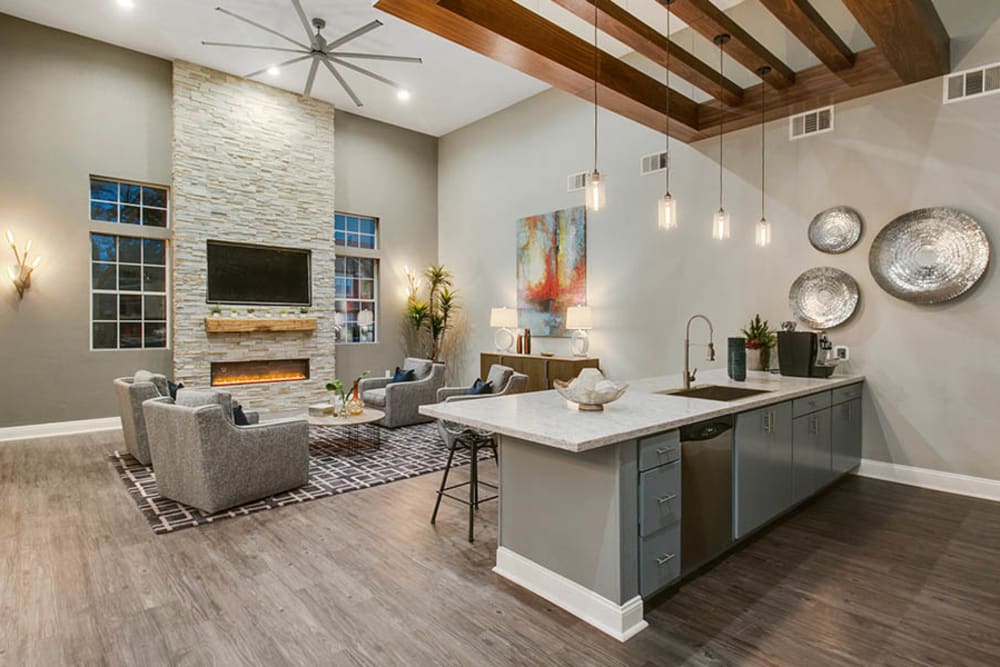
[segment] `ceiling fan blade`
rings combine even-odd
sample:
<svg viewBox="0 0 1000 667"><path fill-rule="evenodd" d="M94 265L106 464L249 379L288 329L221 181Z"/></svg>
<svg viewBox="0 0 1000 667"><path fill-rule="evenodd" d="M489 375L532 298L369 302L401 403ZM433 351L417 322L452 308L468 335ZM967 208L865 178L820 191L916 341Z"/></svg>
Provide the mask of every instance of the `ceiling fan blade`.
<svg viewBox="0 0 1000 667"><path fill-rule="evenodd" d="M343 77L331 63L328 60L324 59L322 61L324 65L332 74L358 107L362 107L364 105L351 88Z"/></svg>
<svg viewBox="0 0 1000 667"><path fill-rule="evenodd" d="M314 56L309 72L303 95L305 98L311 97L311 94L320 61L320 56Z"/></svg>
<svg viewBox="0 0 1000 667"><path fill-rule="evenodd" d="M232 43L222 42L202 41L202 45L212 46L238 48L275 51L293 53L306 53L308 52L301 49L296 49L257 45L253 45Z"/></svg>
<svg viewBox="0 0 1000 667"><path fill-rule="evenodd" d="M315 48L316 44L316 40L310 23L305 13L299 0L291 0L291 1L311 43Z"/></svg>
<svg viewBox="0 0 1000 667"><path fill-rule="evenodd" d="M279 68L302 61L307 59L313 57L311 53L306 55L301 56L285 61L274 66ZM268 64L268 66L243 76L245 78L252 78L265 72L273 66Z"/></svg>
<svg viewBox="0 0 1000 667"><path fill-rule="evenodd" d="M383 25L382 21L375 20L327 44L327 51L334 49L367 33Z"/></svg>
<svg viewBox="0 0 1000 667"><path fill-rule="evenodd" d="M416 57L409 57L389 55L374 54L350 52L334 52L327 55L340 58L351 58L412 63L422 64L422 58Z"/></svg>
<svg viewBox="0 0 1000 667"><path fill-rule="evenodd" d="M371 71L352 64L346 61L341 60L336 57L330 56L329 60L348 69L352 70L386 84L398 88L401 87L395 82Z"/></svg>
<svg viewBox="0 0 1000 667"><path fill-rule="evenodd" d="M243 22L269 33L279 37L306 50L311 50L311 46L308 46L294 39L265 26L252 20L220 7L216 7L216 10Z"/></svg>

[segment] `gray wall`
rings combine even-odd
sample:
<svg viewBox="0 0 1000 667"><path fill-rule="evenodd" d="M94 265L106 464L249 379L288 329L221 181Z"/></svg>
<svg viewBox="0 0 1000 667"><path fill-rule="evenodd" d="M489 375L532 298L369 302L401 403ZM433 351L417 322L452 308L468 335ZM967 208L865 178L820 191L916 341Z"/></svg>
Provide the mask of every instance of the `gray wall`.
<svg viewBox="0 0 1000 667"><path fill-rule="evenodd" d="M337 349L337 375L346 382L368 369L379 376L400 363L404 353L401 334L406 300L404 270L405 265L420 271L437 260L437 160L438 140L433 137L347 113L338 108L336 119L336 139L335 200L338 211L379 217L381 239L379 297L380 303L378 343L369 344L338 344Z"/></svg>
<svg viewBox="0 0 1000 667"><path fill-rule="evenodd" d="M768 124L768 217L774 225L774 244L764 251L753 246L752 226L759 218L759 128L726 135L726 206L733 218L733 239L721 244L710 239L710 218L718 206L717 143L711 140L694 146L675 145L672 194L679 200L680 228L665 234L656 229L656 199L664 193L662 175L639 176L639 156L663 149L663 135L602 111L600 168L608 176L608 206L588 224L589 301L596 317L591 349L611 377L628 378L680 372L684 321L693 313L705 312L716 324L716 343L722 343L757 311L774 324L789 318L787 290L799 272L825 264L849 271L860 283L863 301L854 320L832 332L835 342L852 346L850 370L868 375L865 457L1000 480L1000 458L994 453L1000 418L996 406L1000 361L1000 303L995 268L967 298L931 308L900 302L881 291L867 269L867 252L877 231L900 213L926 206L955 206L979 219L995 243L1000 242L1000 203L997 198L1000 95L943 107L940 78L838 106L835 133L789 142L786 120ZM441 138L439 162L439 257L453 268L470 307L471 343L459 363L470 380L478 372L478 352L493 349L488 317L490 306L515 305L515 222L519 217L580 204L582 194L565 192L566 175L590 168L592 108L567 95L551 90ZM806 239L807 222L819 211L839 203L855 206L868 222L860 245L844 256L828 256L813 250ZM954 44L956 70L1000 60L1000 23L993 22L983 38ZM569 351L568 339L538 339L537 350Z"/></svg>
<svg viewBox="0 0 1000 667"><path fill-rule="evenodd" d="M0 426L101 417L116 414L110 380L141 367L169 373L171 352L133 350L92 352L89 348L89 252L88 177L91 173L157 183L170 183L171 99L171 63L0 14L0 232L11 229L21 244L30 237L42 261L32 280L33 284L21 302L6 277L6 266L14 260L4 242L0 254L4 279L0 283L0 344L4 366L0 383Z"/></svg>

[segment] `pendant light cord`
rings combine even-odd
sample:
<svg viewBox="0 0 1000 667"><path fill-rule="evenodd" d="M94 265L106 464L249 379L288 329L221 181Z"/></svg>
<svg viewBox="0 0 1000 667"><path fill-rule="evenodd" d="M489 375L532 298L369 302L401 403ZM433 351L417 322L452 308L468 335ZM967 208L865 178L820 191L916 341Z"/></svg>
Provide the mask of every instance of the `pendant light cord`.
<svg viewBox="0 0 1000 667"><path fill-rule="evenodd" d="M761 72L761 77L761 169L761 219L765 220L765 179L766 175L765 168L765 153L766 149L765 132L765 112L766 108L765 104L766 84L763 78L765 72Z"/></svg>
<svg viewBox="0 0 1000 667"><path fill-rule="evenodd" d="M720 211L723 210L723 149L724 115L724 107L720 94L719 107L720 111L719 126L719 191ZM720 91L724 83L724 75L723 71L724 63L723 59L726 36L720 35L717 39L720 51L719 60L720 64L719 77Z"/></svg>
<svg viewBox="0 0 1000 667"><path fill-rule="evenodd" d="M594 170L596 173L598 162L598 70L599 66L598 47L598 8L596 0L594 3Z"/></svg>
<svg viewBox="0 0 1000 667"><path fill-rule="evenodd" d="M670 192L670 170L672 159L670 151L670 124L671 120L670 111L671 94L670 87L670 71L671 59L670 40L671 18L671 1L666 4L667 15L666 74L665 78L666 92L666 126L665 130L666 138L666 147L665 192L668 196Z"/></svg>

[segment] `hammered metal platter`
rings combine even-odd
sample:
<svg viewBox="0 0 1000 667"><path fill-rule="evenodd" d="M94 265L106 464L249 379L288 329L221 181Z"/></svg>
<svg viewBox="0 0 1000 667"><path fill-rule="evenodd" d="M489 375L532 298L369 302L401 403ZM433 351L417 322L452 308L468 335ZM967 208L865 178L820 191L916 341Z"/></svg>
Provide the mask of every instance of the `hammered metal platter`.
<svg viewBox="0 0 1000 667"><path fill-rule="evenodd" d="M991 251L989 241L982 227L970 216L954 209L939 207L915 210L898 217L881 230L875 238L869 254L869 265L872 275L881 288L895 297L918 304L935 304L953 299L973 288L985 273L989 264Z"/></svg>
<svg viewBox="0 0 1000 667"><path fill-rule="evenodd" d="M845 206L838 206L823 211L815 216L808 227L808 237L813 247L825 253L838 254L846 252L856 245L862 235L863 223L861 216L855 209Z"/></svg>
<svg viewBox="0 0 1000 667"><path fill-rule="evenodd" d="M830 267L817 267L804 272L794 281L789 292L789 305L795 317L812 328L819 330L827 330L843 324L855 313L859 300L859 288L853 277L841 270Z"/></svg>

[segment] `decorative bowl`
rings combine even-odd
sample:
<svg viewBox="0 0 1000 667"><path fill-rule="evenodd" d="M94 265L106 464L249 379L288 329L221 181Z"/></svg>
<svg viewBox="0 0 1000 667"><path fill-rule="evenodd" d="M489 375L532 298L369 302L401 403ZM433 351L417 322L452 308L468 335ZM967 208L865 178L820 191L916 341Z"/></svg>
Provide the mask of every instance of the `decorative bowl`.
<svg viewBox="0 0 1000 667"><path fill-rule="evenodd" d="M577 378L569 382L554 380L554 388L565 399L578 405L579 411L603 411L603 406L620 398L627 391L628 385L620 385L607 380L599 370L592 368L586 368L581 371Z"/></svg>

